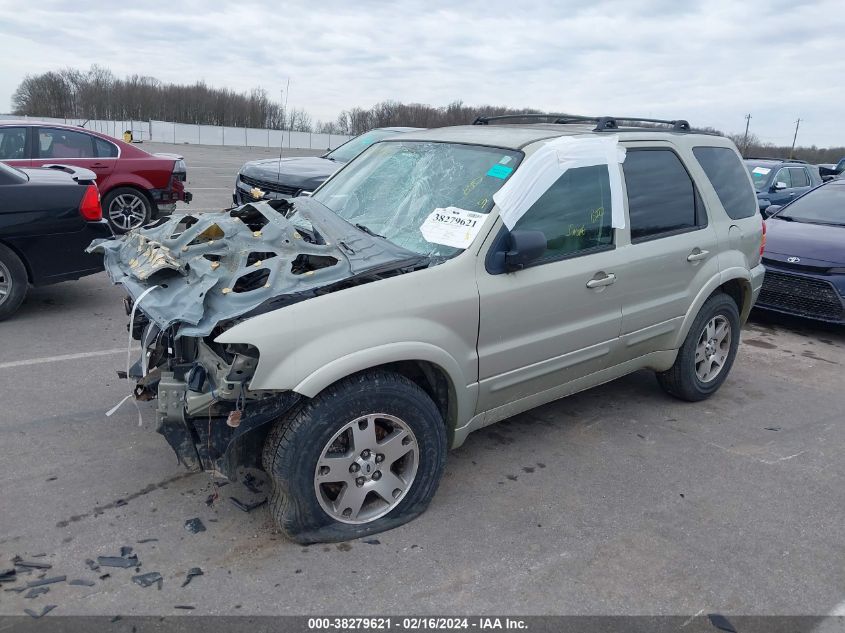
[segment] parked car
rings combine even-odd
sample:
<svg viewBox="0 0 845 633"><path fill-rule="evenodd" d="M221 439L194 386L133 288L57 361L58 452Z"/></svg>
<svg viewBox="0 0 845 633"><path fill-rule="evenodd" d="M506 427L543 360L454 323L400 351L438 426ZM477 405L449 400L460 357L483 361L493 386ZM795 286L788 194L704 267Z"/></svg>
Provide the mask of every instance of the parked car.
<svg viewBox="0 0 845 633"><path fill-rule="evenodd" d="M233 193L233 201L235 205L263 199L285 199L309 194L314 190L332 174L376 141L399 134L420 130L412 127L387 127L374 129L353 138L335 149L320 156L306 157L274 158L251 161L244 164L237 175Z"/></svg>
<svg viewBox="0 0 845 633"><path fill-rule="evenodd" d="M443 471L448 447L460 446L470 432L531 408L642 369L651 369L666 392L688 402L710 398L725 381L736 356L741 328L762 286L762 221L748 174L734 145L725 137L692 132L685 121L670 121L671 129L620 127L622 119L556 116L554 124L489 125L501 118L483 118L475 125L413 132L373 144L308 197L250 203L222 213L180 217L91 247L104 255L108 274L126 290L144 359L129 370L139 399L157 398L157 427L186 467L234 474L241 465L264 468L273 483L270 510L286 534L300 542L347 540L395 527L420 514L432 499Z"/></svg>
<svg viewBox="0 0 845 633"><path fill-rule="evenodd" d="M767 240L763 261L767 269L761 294L757 306L761 309L835 323L845 323L845 180L836 178L814 189L784 207L770 207L765 211L771 215L767 221Z"/></svg>
<svg viewBox="0 0 845 633"><path fill-rule="evenodd" d="M824 181L840 177L845 173L845 158L842 158L837 164L828 164L818 165L820 175Z"/></svg>
<svg viewBox="0 0 845 633"><path fill-rule="evenodd" d="M91 170L95 173L102 200L104 215L115 233L122 233L141 226L158 217L172 213L178 201L190 202L193 196L184 189L187 177L185 160L180 155L165 153L151 154L135 146L99 133L82 128L27 120L23 121L3 121L0 125L0 160L17 167L35 167L58 162Z"/></svg>
<svg viewBox="0 0 845 633"><path fill-rule="evenodd" d="M822 182L818 168L803 161L773 158L751 158L745 160L745 164L752 178L761 210L770 205L783 205Z"/></svg>
<svg viewBox="0 0 845 633"><path fill-rule="evenodd" d="M29 285L40 286L83 277L103 270L102 257L84 252L92 239L112 237L108 224L103 220L95 174L89 170L67 167L16 169L0 162L0 320L7 318L16 311L25 298Z"/></svg>

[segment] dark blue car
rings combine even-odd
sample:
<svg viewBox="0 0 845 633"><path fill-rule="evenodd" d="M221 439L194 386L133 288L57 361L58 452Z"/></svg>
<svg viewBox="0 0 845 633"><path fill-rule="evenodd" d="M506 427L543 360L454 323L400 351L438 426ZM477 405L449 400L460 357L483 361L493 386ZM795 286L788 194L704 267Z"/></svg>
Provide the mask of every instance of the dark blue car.
<svg viewBox="0 0 845 633"><path fill-rule="evenodd" d="M771 205L783 206L822 182L818 168L803 161L772 158L751 158L744 161L751 176L757 195L759 205L761 210Z"/></svg>
<svg viewBox="0 0 845 633"><path fill-rule="evenodd" d="M762 290L755 307L833 323L845 324L845 180L837 178L814 189L782 208L768 208L767 213L773 213L766 222L767 238L763 259L766 269Z"/></svg>

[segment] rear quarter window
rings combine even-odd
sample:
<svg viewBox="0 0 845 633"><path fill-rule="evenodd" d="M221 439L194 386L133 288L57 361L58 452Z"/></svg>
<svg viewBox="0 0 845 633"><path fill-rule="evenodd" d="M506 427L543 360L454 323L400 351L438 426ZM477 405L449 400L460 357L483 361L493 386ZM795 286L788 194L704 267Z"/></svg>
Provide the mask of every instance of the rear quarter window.
<svg viewBox="0 0 845 633"><path fill-rule="evenodd" d="M759 211L754 190L750 182L745 168L736 153L729 148L717 147L702 147L693 147L693 153L713 186L722 205L729 217L733 219L740 219L754 216Z"/></svg>

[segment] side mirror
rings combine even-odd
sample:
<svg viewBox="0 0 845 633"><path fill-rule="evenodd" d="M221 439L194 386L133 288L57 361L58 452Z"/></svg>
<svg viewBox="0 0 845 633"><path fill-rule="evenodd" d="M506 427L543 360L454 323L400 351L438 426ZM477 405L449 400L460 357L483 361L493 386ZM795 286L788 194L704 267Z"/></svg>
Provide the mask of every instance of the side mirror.
<svg viewBox="0 0 845 633"><path fill-rule="evenodd" d="M510 232L509 239L509 249L505 254L505 263L506 269L510 272L522 269L528 264L534 261L543 255L547 248L547 240L543 232L531 230L517 230Z"/></svg>
<svg viewBox="0 0 845 633"><path fill-rule="evenodd" d="M782 205L770 205L762 210L764 217L769 218L782 208Z"/></svg>
<svg viewBox="0 0 845 633"><path fill-rule="evenodd" d="M782 190L787 188L787 184L781 181L777 181L773 186L773 190L778 191Z"/></svg>

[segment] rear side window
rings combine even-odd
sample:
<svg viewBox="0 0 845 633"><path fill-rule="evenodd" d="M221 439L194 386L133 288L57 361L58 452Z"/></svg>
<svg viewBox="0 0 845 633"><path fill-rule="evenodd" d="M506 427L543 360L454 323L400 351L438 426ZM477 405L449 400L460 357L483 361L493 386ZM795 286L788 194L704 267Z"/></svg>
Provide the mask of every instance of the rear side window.
<svg viewBox="0 0 845 633"><path fill-rule="evenodd" d="M613 230L611 226L611 209L609 175L607 165L568 169L528 210L515 224L514 230L540 230L547 238L547 248L543 259L558 259L613 244Z"/></svg>
<svg viewBox="0 0 845 633"><path fill-rule="evenodd" d="M754 216L759 211L755 193L748 180L747 172L737 154L728 148L716 147L694 147L693 153L713 186L722 205L729 217L733 219L740 219Z"/></svg>
<svg viewBox="0 0 845 633"><path fill-rule="evenodd" d="M118 154L117 147L111 143L93 136L95 145L97 157L104 158L112 158L117 157Z"/></svg>
<svg viewBox="0 0 845 633"><path fill-rule="evenodd" d="M95 158L93 137L85 133L62 129L40 128L38 136L38 158L58 159Z"/></svg>
<svg viewBox="0 0 845 633"><path fill-rule="evenodd" d="M810 185L810 183L805 168L790 168L789 170L791 175L792 185L794 187L806 187Z"/></svg>
<svg viewBox="0 0 845 633"><path fill-rule="evenodd" d="M692 180L678 157L673 151L660 149L638 150L629 149L623 167L627 191L632 241L640 241L695 228L699 225L697 210L697 196Z"/></svg>

